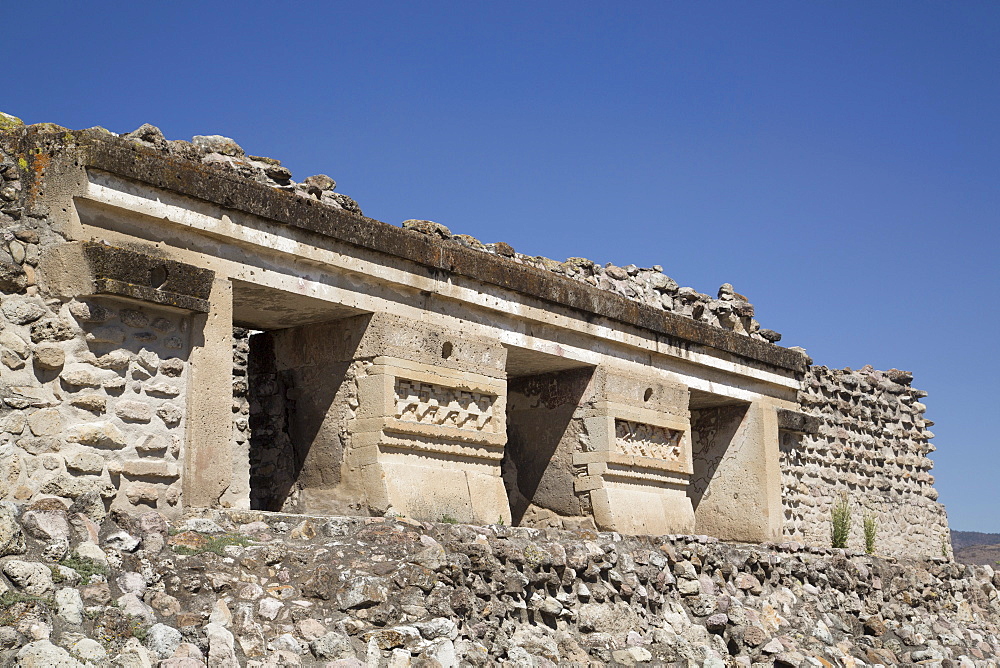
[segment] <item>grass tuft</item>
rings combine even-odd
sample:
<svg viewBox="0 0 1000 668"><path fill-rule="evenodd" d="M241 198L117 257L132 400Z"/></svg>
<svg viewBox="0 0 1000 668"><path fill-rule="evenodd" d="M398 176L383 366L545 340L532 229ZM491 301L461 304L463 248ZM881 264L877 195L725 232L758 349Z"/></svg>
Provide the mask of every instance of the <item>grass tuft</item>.
<svg viewBox="0 0 1000 668"><path fill-rule="evenodd" d="M847 548L851 525L851 510L848 497L845 492L833 507L831 513L832 525L831 542L833 548Z"/></svg>

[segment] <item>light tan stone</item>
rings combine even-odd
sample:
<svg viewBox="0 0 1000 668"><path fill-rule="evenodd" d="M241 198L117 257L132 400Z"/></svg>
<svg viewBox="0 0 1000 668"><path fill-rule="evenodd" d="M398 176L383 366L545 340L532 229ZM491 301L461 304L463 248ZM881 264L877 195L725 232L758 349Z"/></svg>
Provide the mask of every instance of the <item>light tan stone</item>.
<svg viewBox="0 0 1000 668"><path fill-rule="evenodd" d="M0 346L11 351L21 358L26 357L29 351L29 345L24 339L9 329L0 330Z"/></svg>
<svg viewBox="0 0 1000 668"><path fill-rule="evenodd" d="M77 363L66 367L60 375L61 380L68 386L79 387L101 387L102 381L108 377L106 373L104 373L90 365Z"/></svg>
<svg viewBox="0 0 1000 668"><path fill-rule="evenodd" d="M53 344L38 344L33 351L35 367L47 369L56 369L62 367L65 362L65 352L60 346Z"/></svg>
<svg viewBox="0 0 1000 668"><path fill-rule="evenodd" d="M25 366L25 361L19 356L7 348L0 351L0 361L11 370L19 370Z"/></svg>
<svg viewBox="0 0 1000 668"><path fill-rule="evenodd" d="M62 431L63 421L58 409L50 408L39 410L31 414L27 419L27 423L32 433L36 436L52 436L57 435Z"/></svg>
<svg viewBox="0 0 1000 668"><path fill-rule="evenodd" d="M151 483L139 482L129 482L125 489L125 493L130 503L135 504L146 502L151 502L155 503L158 499L162 486Z"/></svg>
<svg viewBox="0 0 1000 668"><path fill-rule="evenodd" d="M169 403L165 403L157 408L156 413L159 418L168 426L173 426L178 424L183 417L183 411L178 407Z"/></svg>
<svg viewBox="0 0 1000 668"><path fill-rule="evenodd" d="M152 396L171 397L177 397L181 392L180 388L173 384L161 382L157 383L152 383L145 386L145 393Z"/></svg>
<svg viewBox="0 0 1000 668"><path fill-rule="evenodd" d="M153 409L149 404L138 401L126 400L123 399L116 401L114 411L117 416L124 421L129 422L148 422L152 419L153 413Z"/></svg>
<svg viewBox="0 0 1000 668"><path fill-rule="evenodd" d="M121 448L128 444L126 438L122 433L112 422L97 422L74 426L67 437L69 441L91 446L110 448Z"/></svg>
<svg viewBox="0 0 1000 668"><path fill-rule="evenodd" d="M127 460L121 463L121 472L129 476L144 477L173 478L179 477L180 473L179 468L175 463L151 459L141 459L137 460Z"/></svg>
<svg viewBox="0 0 1000 668"><path fill-rule="evenodd" d="M69 469L83 473L92 474L99 474L104 470L105 462L105 458L99 454L91 452L81 451L74 453L66 458L66 464Z"/></svg>
<svg viewBox="0 0 1000 668"><path fill-rule="evenodd" d="M104 395L96 393L86 393L84 394L76 394L70 398L70 403L75 406L89 411L98 412L105 412L108 398Z"/></svg>
<svg viewBox="0 0 1000 668"><path fill-rule="evenodd" d="M169 439L162 435L146 434L136 443L136 450L140 452L152 452L165 451L169 446Z"/></svg>

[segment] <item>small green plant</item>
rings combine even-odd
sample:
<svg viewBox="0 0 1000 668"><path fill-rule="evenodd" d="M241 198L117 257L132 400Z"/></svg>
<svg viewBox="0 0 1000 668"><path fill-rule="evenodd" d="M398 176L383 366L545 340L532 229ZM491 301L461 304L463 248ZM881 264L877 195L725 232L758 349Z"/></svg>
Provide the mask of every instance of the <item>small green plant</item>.
<svg viewBox="0 0 1000 668"><path fill-rule="evenodd" d="M845 492L841 497L834 505L831 512L832 516L832 531L831 542L833 548L847 548L851 525L851 510L849 500Z"/></svg>
<svg viewBox="0 0 1000 668"><path fill-rule="evenodd" d="M141 641L145 639L148 629L141 618L125 613L120 610L109 607L104 612L99 621L95 626L95 637L108 650L119 647L130 638L136 638Z"/></svg>
<svg viewBox="0 0 1000 668"><path fill-rule="evenodd" d="M88 585L94 575L101 575L105 576L109 573L107 566L89 557L82 557L74 554L70 554L61 561L61 564L74 570L81 576L81 585ZM55 569L53 569L53 575L55 576Z"/></svg>
<svg viewBox="0 0 1000 668"><path fill-rule="evenodd" d="M62 572L58 566L54 564L49 564L49 568L51 573L51 578L54 584L59 584L67 580L67 578Z"/></svg>
<svg viewBox="0 0 1000 668"><path fill-rule="evenodd" d="M871 555L875 554L875 547L877 532L877 521L874 513L865 513L863 520L863 524L865 544L865 550L867 554Z"/></svg>
<svg viewBox="0 0 1000 668"><path fill-rule="evenodd" d="M49 597L36 596L13 591L8 591L0 595L0 608L6 608L19 603L35 603L47 606L53 605L53 599Z"/></svg>
<svg viewBox="0 0 1000 668"><path fill-rule="evenodd" d="M459 520L449 514L445 513L439 519L439 523L458 524Z"/></svg>
<svg viewBox="0 0 1000 668"><path fill-rule="evenodd" d="M503 517L504 516L499 516L496 522L497 525L501 526L505 525L505 521Z"/></svg>
<svg viewBox="0 0 1000 668"><path fill-rule="evenodd" d="M253 543L248 537L238 534L222 534L220 535L207 537L204 543L195 547L191 547L184 545L173 545L172 548L175 553L187 556L195 555L210 552L224 557L224 548L235 545L245 547Z"/></svg>
<svg viewBox="0 0 1000 668"><path fill-rule="evenodd" d="M12 591L8 591L0 595L0 626L15 626L29 614L37 614L40 607L43 611L53 607L54 603L52 598L42 597Z"/></svg>

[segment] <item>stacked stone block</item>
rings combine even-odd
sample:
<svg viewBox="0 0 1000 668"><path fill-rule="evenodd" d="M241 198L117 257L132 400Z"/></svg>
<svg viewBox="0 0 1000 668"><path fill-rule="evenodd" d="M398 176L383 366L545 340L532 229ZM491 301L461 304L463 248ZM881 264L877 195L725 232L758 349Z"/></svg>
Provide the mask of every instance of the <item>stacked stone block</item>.
<svg viewBox="0 0 1000 668"><path fill-rule="evenodd" d="M898 370L878 371L867 365L858 371L811 367L804 380L798 398L804 412L820 419L818 434L810 436L782 432L781 456L785 533L790 538L815 545L829 545L832 505L845 496L853 509L853 525L849 545L858 548L864 547L863 520L865 513L875 517L877 529L876 551L884 554L926 557L950 554L950 539L944 507L938 503L931 469L934 463L926 456L936 448L930 443L932 422L924 418L926 393L911 387L912 374Z"/></svg>
<svg viewBox="0 0 1000 668"><path fill-rule="evenodd" d="M99 507L155 508L165 512L180 508L186 360L189 350L188 320L181 314L100 298L66 302L27 295L4 295L0 304L0 362L0 400L1 497L26 502L48 495Z"/></svg>

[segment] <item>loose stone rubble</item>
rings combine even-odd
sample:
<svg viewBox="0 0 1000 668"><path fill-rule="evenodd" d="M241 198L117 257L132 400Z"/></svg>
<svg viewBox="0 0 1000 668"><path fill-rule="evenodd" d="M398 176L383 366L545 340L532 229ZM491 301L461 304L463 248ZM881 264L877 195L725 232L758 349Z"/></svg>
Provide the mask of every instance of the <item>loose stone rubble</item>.
<svg viewBox="0 0 1000 668"><path fill-rule="evenodd" d="M792 542L775 545L726 544L704 536L625 537L618 534L422 523L402 518L316 518L249 511L210 511L172 523L153 510L137 516L113 513L102 520L49 499L20 508L6 502L0 509L0 665L27 666L364 666L552 665L845 666L886 665L997 666L1000 653L1000 575L988 567L963 566L943 559L915 562L867 556L854 551L807 548Z"/></svg>
<svg viewBox="0 0 1000 668"><path fill-rule="evenodd" d="M754 307L746 297L736 292L731 284L726 283L721 286L715 299L690 287L680 287L676 281L663 273L663 267L640 268L632 264L622 267L608 263L603 266L585 258L572 257L562 262L539 256L531 256L516 252L508 243L483 243L470 235L453 233L444 225L431 221L414 219L403 221L402 227L427 235L460 244L466 247L508 258L516 262L553 272L626 297L653 308L660 309L754 338L775 343L781 340L781 333L762 328L754 318Z"/></svg>

